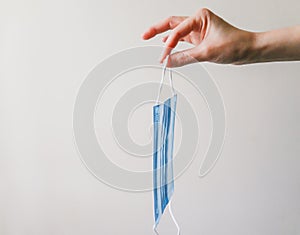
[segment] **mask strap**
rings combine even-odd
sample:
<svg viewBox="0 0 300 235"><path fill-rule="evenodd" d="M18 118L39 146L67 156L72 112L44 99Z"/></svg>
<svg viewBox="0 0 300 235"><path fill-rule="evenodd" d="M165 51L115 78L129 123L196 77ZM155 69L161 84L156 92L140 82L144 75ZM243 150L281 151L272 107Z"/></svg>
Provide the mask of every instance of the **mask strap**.
<svg viewBox="0 0 300 235"><path fill-rule="evenodd" d="M153 225L153 230L156 235L160 235L159 234L156 228L158 227L154 226Z"/></svg>
<svg viewBox="0 0 300 235"><path fill-rule="evenodd" d="M177 228L177 235L180 235L180 231L181 231L179 226L173 213L172 208L172 199L169 203L168 207L170 215L173 221ZM157 226L156 223L153 227L153 230L156 235L160 235L159 234L157 230Z"/></svg>
<svg viewBox="0 0 300 235"><path fill-rule="evenodd" d="M169 212L173 221L177 228L177 235L180 235L180 228L178 224L174 215L173 216L172 207L172 199L169 204Z"/></svg>
<svg viewBox="0 0 300 235"><path fill-rule="evenodd" d="M160 103L159 102L159 100L162 88L165 75L166 71L167 70L169 70L169 77L170 83L172 90L172 95L175 95L175 90L173 85L173 81L172 72L171 68L167 69L167 68L167 64L169 60L169 56L167 56L166 60L164 61L166 61L163 66L162 75L162 76L159 89L158 94L156 101L156 104Z"/></svg>

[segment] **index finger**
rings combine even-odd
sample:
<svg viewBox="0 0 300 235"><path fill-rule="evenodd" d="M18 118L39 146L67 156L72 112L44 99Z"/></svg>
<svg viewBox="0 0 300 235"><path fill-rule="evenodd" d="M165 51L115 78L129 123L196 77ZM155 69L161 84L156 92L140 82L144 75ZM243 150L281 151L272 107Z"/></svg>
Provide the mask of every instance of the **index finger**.
<svg viewBox="0 0 300 235"><path fill-rule="evenodd" d="M195 25L195 21L193 17L188 17L190 18L187 18L176 27L175 28L169 36L165 44L166 46L161 56L160 62L162 63L166 57L170 54L173 48L175 48L181 38L189 34L194 29Z"/></svg>
<svg viewBox="0 0 300 235"><path fill-rule="evenodd" d="M171 16L152 26L146 31L142 34L142 38L145 40L152 38L158 34L162 33L166 31L174 28L188 17L180 16Z"/></svg>

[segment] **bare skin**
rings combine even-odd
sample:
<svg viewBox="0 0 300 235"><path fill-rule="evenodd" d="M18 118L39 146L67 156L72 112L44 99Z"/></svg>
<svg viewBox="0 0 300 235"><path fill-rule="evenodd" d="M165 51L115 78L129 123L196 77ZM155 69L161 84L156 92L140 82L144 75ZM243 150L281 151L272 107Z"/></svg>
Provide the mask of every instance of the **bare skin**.
<svg viewBox="0 0 300 235"><path fill-rule="evenodd" d="M177 67L196 62L201 62L205 61L223 64L237 64L235 65L277 61L293 61L300 60L300 25L292 27L258 33L246 31L235 27L228 23L218 16L209 10L204 8L197 11L195 15L190 17L180 16L172 16L150 27L142 36L145 41L161 33L171 30L169 35L163 38L165 45L165 49L162 54L161 63L170 53L168 64L169 67ZM194 45L193 48L171 54L172 49L175 48L179 41L187 42Z"/></svg>

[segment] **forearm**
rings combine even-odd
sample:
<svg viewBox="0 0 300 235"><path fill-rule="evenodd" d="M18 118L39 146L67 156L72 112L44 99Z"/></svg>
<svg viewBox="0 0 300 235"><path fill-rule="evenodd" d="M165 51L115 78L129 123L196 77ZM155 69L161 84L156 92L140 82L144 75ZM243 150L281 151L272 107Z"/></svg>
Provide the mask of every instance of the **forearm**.
<svg viewBox="0 0 300 235"><path fill-rule="evenodd" d="M183 66L190 63L206 61L223 64L245 64L278 61L285 61L300 60L300 25L266 32L258 33L251 32L236 28L209 10L204 8L197 11L195 15L188 17L170 17L151 27L143 34L143 39L149 39L160 33L171 30L168 36L164 39L165 47L161 60L163 61L173 48L177 45L179 41L184 41L195 45L192 48L171 54L169 58L170 62L169 65L173 67Z"/></svg>
<svg viewBox="0 0 300 235"><path fill-rule="evenodd" d="M300 60L300 26L294 26L296 27L291 27L259 33L251 33L252 43L253 41L251 48L247 52L245 56L245 60L241 64L254 63L264 62L279 61L287 61Z"/></svg>

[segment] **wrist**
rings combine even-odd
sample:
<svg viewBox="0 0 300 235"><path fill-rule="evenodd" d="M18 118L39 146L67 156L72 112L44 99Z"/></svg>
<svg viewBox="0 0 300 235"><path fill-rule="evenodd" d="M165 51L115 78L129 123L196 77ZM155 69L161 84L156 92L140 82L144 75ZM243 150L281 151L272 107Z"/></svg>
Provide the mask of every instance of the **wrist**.
<svg viewBox="0 0 300 235"><path fill-rule="evenodd" d="M258 58L262 58L261 57L260 53L262 52L262 48L261 37L260 33L257 33L245 31L244 32L243 42L240 49L242 57L241 55L240 60L233 64L235 64L239 65L246 64L254 63L258 62Z"/></svg>
<svg viewBox="0 0 300 235"><path fill-rule="evenodd" d="M279 35L274 35L274 31L268 31L266 32L261 32L251 33L252 35L251 45L248 56L247 57L247 63L258 63L263 62L276 61L280 59L280 56L283 56L285 50L285 46L283 45L280 46L280 42L277 36Z"/></svg>
<svg viewBox="0 0 300 235"><path fill-rule="evenodd" d="M264 32L254 33L253 31L252 36L252 44L248 59L249 61L249 63L253 63L262 62L266 60L265 55L268 49L268 45L266 40L264 40L265 36L266 33Z"/></svg>
<svg viewBox="0 0 300 235"><path fill-rule="evenodd" d="M283 61L300 60L300 26L294 27L279 29L265 32L258 33L254 33L255 37L252 52L252 57L251 59L252 63L259 62Z"/></svg>

